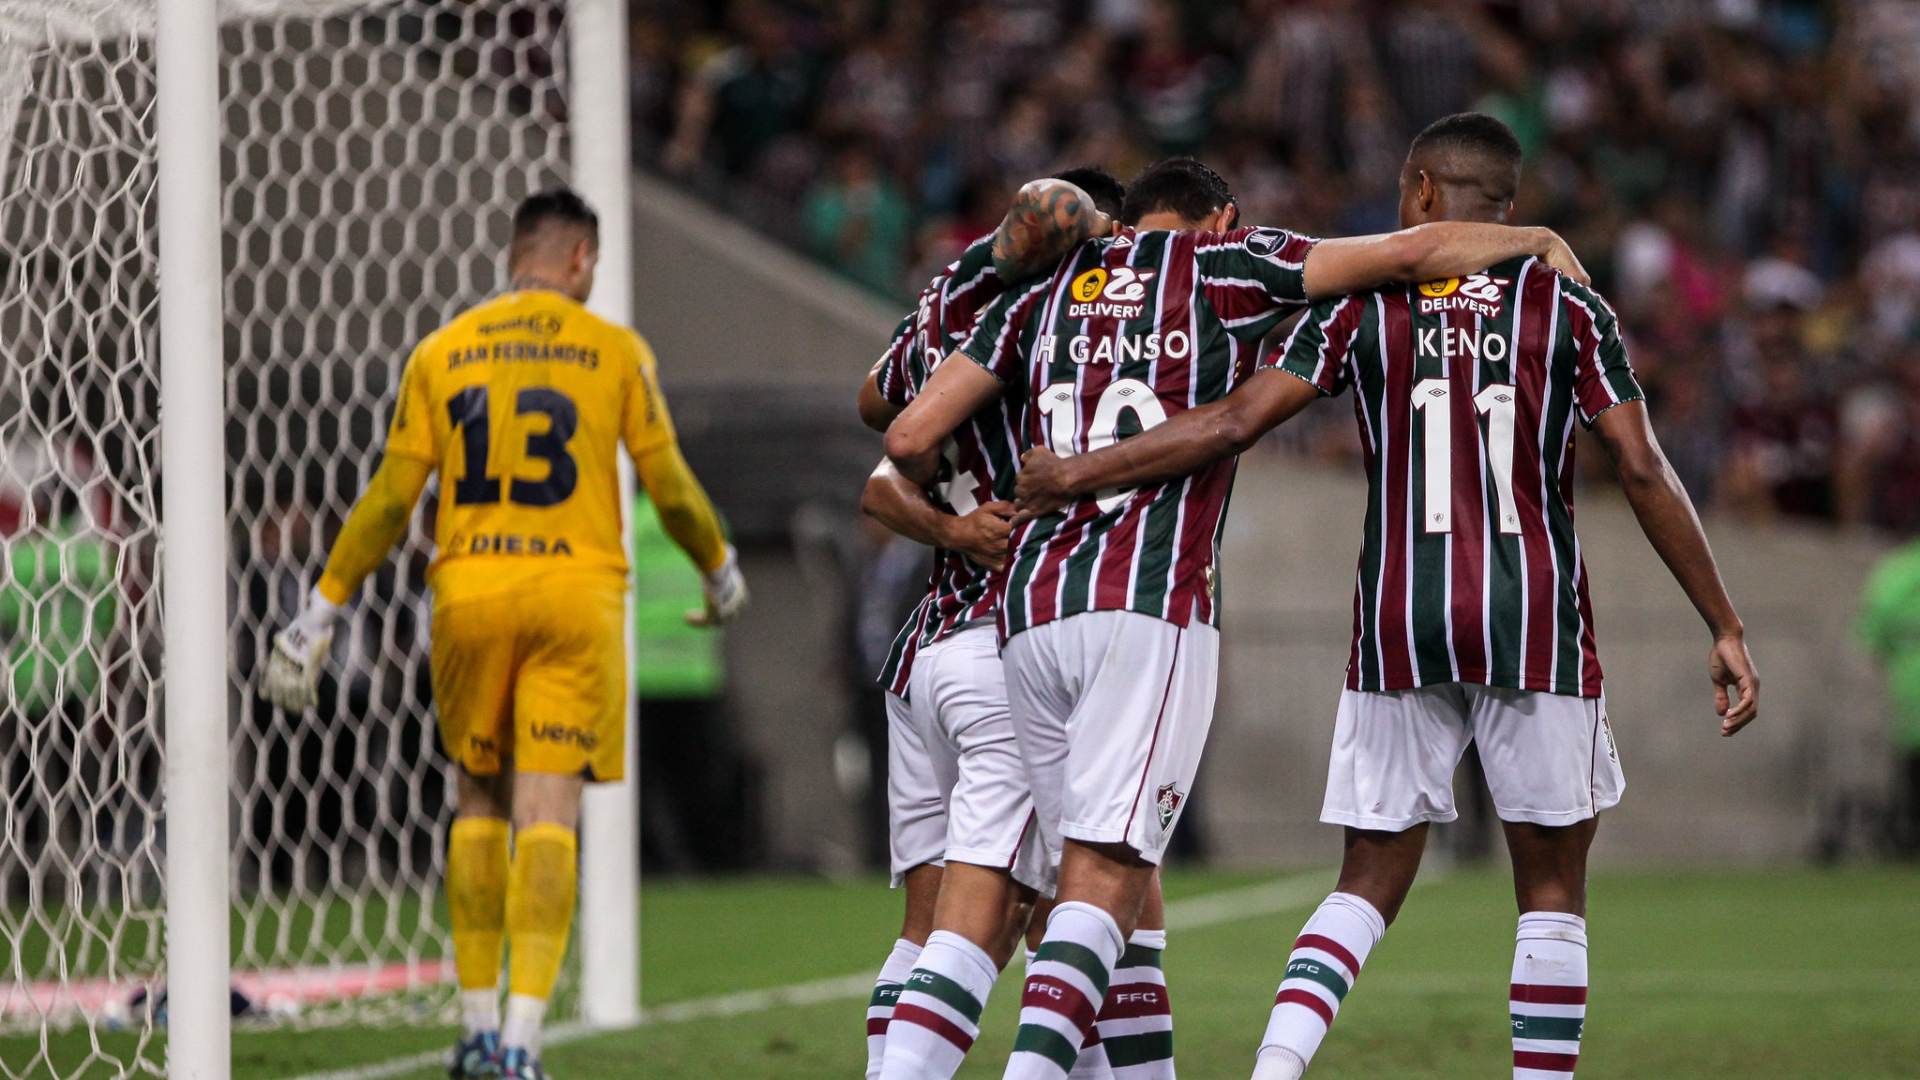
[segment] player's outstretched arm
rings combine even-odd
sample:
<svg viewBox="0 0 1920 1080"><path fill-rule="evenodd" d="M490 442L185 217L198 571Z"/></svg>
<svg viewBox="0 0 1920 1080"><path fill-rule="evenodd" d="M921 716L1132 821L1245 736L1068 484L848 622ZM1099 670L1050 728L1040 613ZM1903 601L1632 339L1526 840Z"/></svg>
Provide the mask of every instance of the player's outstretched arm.
<svg viewBox="0 0 1920 1080"><path fill-rule="evenodd" d="M903 476L921 487L930 487L938 481L941 446L947 437L978 410L1002 396L1005 388L999 379L967 355L957 350L939 365L912 403L891 423L886 432L886 454Z"/></svg>
<svg viewBox="0 0 1920 1080"><path fill-rule="evenodd" d="M1092 453L1060 457L1044 447L1026 451L1017 480L1017 522L1039 517L1104 488L1138 486L1188 475L1220 459L1242 453L1265 434L1309 405L1321 395L1313 385L1285 371L1263 369L1219 401L1181 412L1157 426Z"/></svg>
<svg viewBox="0 0 1920 1080"><path fill-rule="evenodd" d="M1007 284L1021 283L1049 269L1087 238L1106 235L1112 230L1112 218L1098 210L1092 198L1071 182L1048 178L1032 181L1021 188L995 234L992 256L996 273Z"/></svg>
<svg viewBox="0 0 1920 1080"><path fill-rule="evenodd" d="M964 515L952 514L935 505L923 489L902 477L889 460L882 460L866 484L861 501L862 511L896 533L926 545L958 551L977 564L996 571L1005 564L1013 505L998 501L985 504Z"/></svg>
<svg viewBox="0 0 1920 1080"><path fill-rule="evenodd" d="M261 680L260 694L269 701L286 709L303 710L313 704L320 667L331 641L337 609L355 593L363 581L384 562L392 547L402 536L434 466L416 458L390 454L386 456L354 506L333 545L325 571L294 622L274 636L273 648Z"/></svg>
<svg viewBox="0 0 1920 1080"><path fill-rule="evenodd" d="M1431 222L1389 234L1323 240L1315 245L1305 261L1303 276L1307 298L1317 300L1368 290L1392 282L1423 282L1475 273L1514 257L1535 256L1584 285L1590 281L1584 269L1565 242L1551 229L1451 221Z"/></svg>
<svg viewBox="0 0 1920 1080"><path fill-rule="evenodd" d="M1708 661L1724 736L1731 736L1758 716L1759 679L1744 641L1744 626L1733 607L1691 501L1657 443L1644 402L1631 401L1606 410L1594 423L1594 430L1614 464L1625 493L1644 532L1715 637Z"/></svg>
<svg viewBox="0 0 1920 1080"><path fill-rule="evenodd" d="M658 514L663 530L687 553L702 573L706 604L704 610L687 613L688 624L699 626L716 625L731 621L747 606L748 592L735 550L725 540L717 514L706 492L689 468L676 443L669 438L633 455L637 476Z"/></svg>

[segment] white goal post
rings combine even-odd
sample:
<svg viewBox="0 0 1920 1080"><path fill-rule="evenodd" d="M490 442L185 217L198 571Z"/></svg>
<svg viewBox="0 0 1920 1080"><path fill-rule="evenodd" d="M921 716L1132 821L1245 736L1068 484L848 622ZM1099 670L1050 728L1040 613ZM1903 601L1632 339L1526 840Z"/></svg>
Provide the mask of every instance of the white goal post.
<svg viewBox="0 0 1920 1080"><path fill-rule="evenodd" d="M230 989L256 1007L249 1024L415 1023L448 1018L454 994L440 883L454 787L427 708L424 506L409 540L343 616L318 710L301 717L272 709L252 692L270 637L317 575L333 531L374 466L403 360L418 337L505 285L505 234L514 203L538 188L570 181L602 214L602 250L593 309L626 323L632 290L626 0L0 0L0 516L0 966L0 1080L80 1080L142 1072L225 1080L230 1063ZM611 1027L639 1020L637 735L630 693L629 782L591 788L582 812L580 918L553 1015Z"/></svg>

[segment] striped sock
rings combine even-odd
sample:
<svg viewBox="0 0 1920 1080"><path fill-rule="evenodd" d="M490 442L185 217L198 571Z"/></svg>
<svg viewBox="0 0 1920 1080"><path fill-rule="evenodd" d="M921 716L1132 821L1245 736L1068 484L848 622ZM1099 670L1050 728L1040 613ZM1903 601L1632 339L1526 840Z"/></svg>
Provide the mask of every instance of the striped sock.
<svg viewBox="0 0 1920 1080"><path fill-rule="evenodd" d="M1068 1073L1068 1080L1114 1080L1114 1075L1097 1025L1087 1036L1072 1070ZM1030 971L1036 955L1030 949L1027 953L1027 966Z"/></svg>
<svg viewBox="0 0 1920 1080"><path fill-rule="evenodd" d="M1114 1080L1115 1074L1108 1059L1097 1025L1095 1029L1089 1033L1076 1060L1073 1068L1068 1075L1068 1080Z"/></svg>
<svg viewBox="0 0 1920 1080"><path fill-rule="evenodd" d="M1005 1080L1064 1080L1073 1067L1095 1024L1098 1003L1103 1002L1114 966L1122 951L1122 937L1113 918L1100 908L1082 902L1070 901L1058 904L1049 917L1046 933L1025 980L1018 1034L1005 1074Z"/></svg>
<svg viewBox="0 0 1920 1080"><path fill-rule="evenodd" d="M880 1074L882 1080L947 1080L955 1074L977 1035L980 1016L999 971L987 953L961 935L947 931L934 931L904 983L887 1032L884 1059Z"/></svg>
<svg viewBox="0 0 1920 1080"><path fill-rule="evenodd" d="M1117 965L1097 1020L1094 1037L1101 1043L1116 1080L1171 1080L1175 1077L1171 1009L1160 958L1167 942L1165 930L1137 930L1131 937ZM1082 1056L1092 1049L1091 1041Z"/></svg>
<svg viewBox="0 0 1920 1080"><path fill-rule="evenodd" d="M1278 1080L1300 1076L1318 1048L1372 948L1385 934L1385 920L1371 904L1356 895L1337 892L1330 894L1309 919L1295 943L1272 1010L1255 1073L1255 1080Z"/></svg>
<svg viewBox="0 0 1920 1080"><path fill-rule="evenodd" d="M1519 917L1510 999L1515 1080L1571 1080L1577 1064L1587 1002L1588 955L1585 920L1579 916L1555 912L1529 912Z"/></svg>
<svg viewBox="0 0 1920 1080"><path fill-rule="evenodd" d="M865 1076L867 1080L877 1080L880 1074L886 1041L886 1033L904 982L922 952L922 947L903 938L898 939L878 975L867 1013L867 1040L869 1057Z"/></svg>

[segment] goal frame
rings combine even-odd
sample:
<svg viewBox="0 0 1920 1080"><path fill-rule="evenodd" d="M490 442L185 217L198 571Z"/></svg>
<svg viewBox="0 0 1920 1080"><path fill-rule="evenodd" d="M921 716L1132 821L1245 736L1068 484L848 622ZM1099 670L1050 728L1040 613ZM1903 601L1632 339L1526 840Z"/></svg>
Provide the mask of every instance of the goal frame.
<svg viewBox="0 0 1920 1080"><path fill-rule="evenodd" d="M218 0L156 0L155 53L159 291L162 494L165 696L167 1068L175 1080L229 1080L231 1074L229 816L230 764L227 706L227 542L222 268ZM574 185L601 213L600 263L590 309L623 325L631 320L632 257L625 0L569 0L566 11L570 76L568 130ZM582 1019L591 1026L619 1028L639 1021L638 831L636 698L628 678L626 781L592 786L583 800L579 934L593 946L582 950ZM625 625L628 671L634 663L635 634L629 618ZM632 464L621 456L622 491L634 491ZM623 520L631 511L631 498L623 498Z"/></svg>

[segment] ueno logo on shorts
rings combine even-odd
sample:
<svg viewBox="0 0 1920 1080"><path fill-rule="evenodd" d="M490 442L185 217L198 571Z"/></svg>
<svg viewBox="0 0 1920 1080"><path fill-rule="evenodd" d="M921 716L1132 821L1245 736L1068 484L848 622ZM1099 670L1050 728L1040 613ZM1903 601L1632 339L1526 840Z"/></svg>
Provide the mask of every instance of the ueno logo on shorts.
<svg viewBox="0 0 1920 1080"><path fill-rule="evenodd" d="M572 725L535 723L530 730L533 740L577 746L583 750L590 752L597 748L598 740L594 734Z"/></svg>

